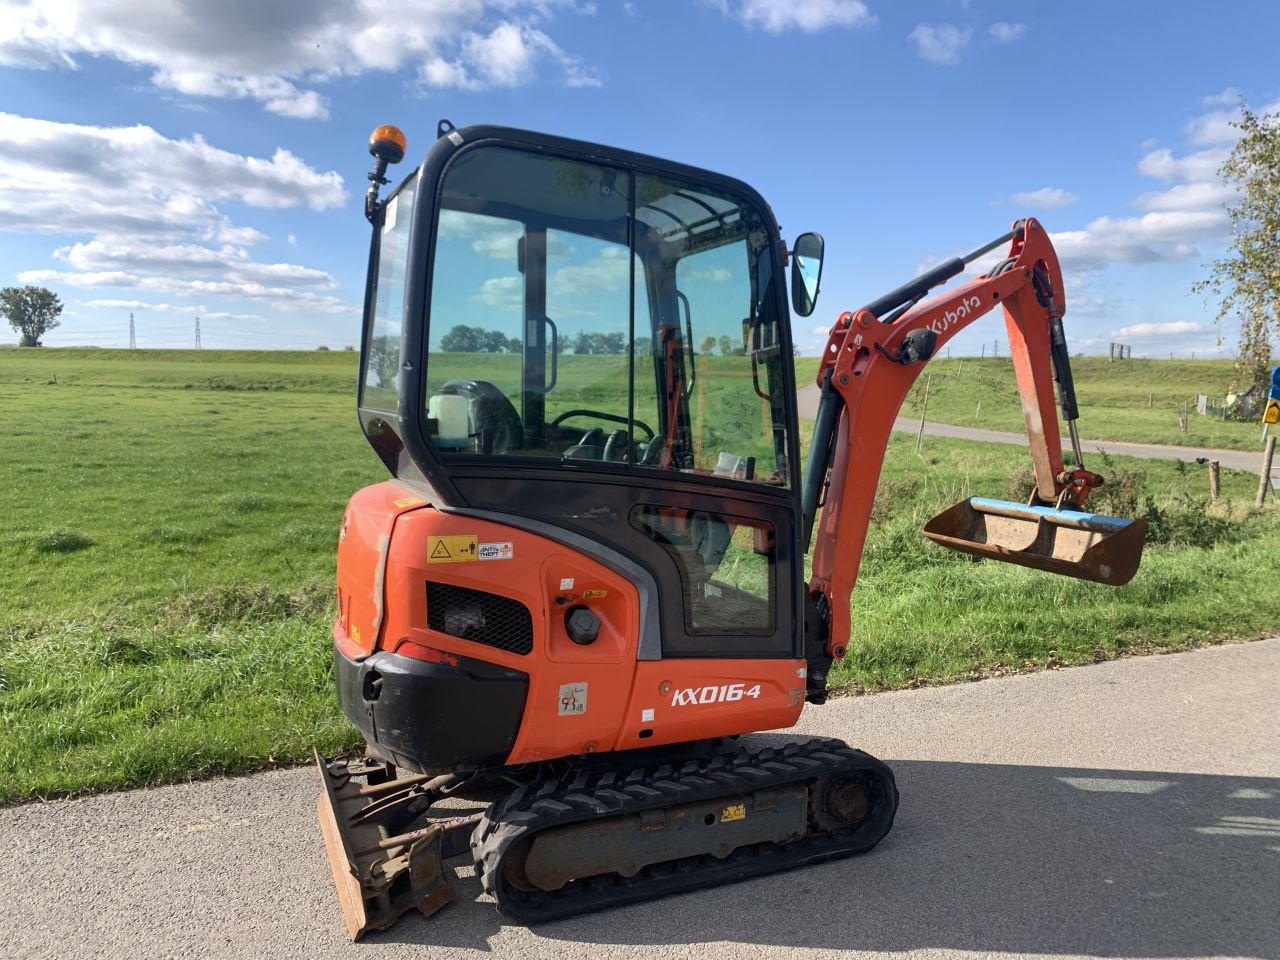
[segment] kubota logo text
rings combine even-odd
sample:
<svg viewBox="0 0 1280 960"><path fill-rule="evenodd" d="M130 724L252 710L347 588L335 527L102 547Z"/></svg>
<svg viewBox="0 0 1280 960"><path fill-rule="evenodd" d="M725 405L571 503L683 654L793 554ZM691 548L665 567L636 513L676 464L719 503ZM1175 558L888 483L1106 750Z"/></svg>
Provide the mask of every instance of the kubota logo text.
<svg viewBox="0 0 1280 960"><path fill-rule="evenodd" d="M952 310L947 311L929 326L936 334L942 334L957 322L966 318L975 310L981 306L981 299L975 295L965 299Z"/></svg>
<svg viewBox="0 0 1280 960"><path fill-rule="evenodd" d="M693 687L674 690L671 706L682 706L728 702L735 702L744 698L758 699L761 694L760 683L747 688L745 682L721 685L712 685L699 688Z"/></svg>

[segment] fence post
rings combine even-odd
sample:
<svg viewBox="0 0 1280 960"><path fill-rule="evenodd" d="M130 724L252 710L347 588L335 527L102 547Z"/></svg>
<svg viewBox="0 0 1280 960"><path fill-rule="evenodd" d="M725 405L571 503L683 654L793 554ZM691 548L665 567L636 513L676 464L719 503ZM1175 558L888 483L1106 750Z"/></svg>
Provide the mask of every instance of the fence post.
<svg viewBox="0 0 1280 960"><path fill-rule="evenodd" d="M1220 500L1220 462L1217 460L1210 460L1208 464L1209 468L1209 479L1211 499L1214 501Z"/></svg>
<svg viewBox="0 0 1280 960"><path fill-rule="evenodd" d="M922 412L915 451L919 453L921 449L924 430L926 421L927 407L931 383L931 373L927 376L922 408Z"/></svg>
<svg viewBox="0 0 1280 960"><path fill-rule="evenodd" d="M1263 460L1255 506L1261 508L1264 504L1267 491L1270 485L1270 478L1277 438L1273 436L1268 438Z"/></svg>

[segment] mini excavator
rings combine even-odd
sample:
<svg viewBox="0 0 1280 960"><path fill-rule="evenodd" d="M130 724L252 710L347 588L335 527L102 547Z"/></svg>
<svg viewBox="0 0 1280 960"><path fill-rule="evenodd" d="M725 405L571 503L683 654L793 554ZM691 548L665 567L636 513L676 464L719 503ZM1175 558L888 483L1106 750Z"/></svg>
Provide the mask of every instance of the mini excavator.
<svg viewBox="0 0 1280 960"><path fill-rule="evenodd" d="M707 171L628 151L513 129L441 123L426 161L383 200L386 169L406 152L402 132L387 125L373 132L366 215L372 226L357 408L361 429L393 478L355 493L340 524L333 654L340 705L369 745L362 760L317 760L323 783L318 815L350 937L385 928L411 907L429 916L454 898L449 860L467 854L502 915L529 924L867 852L890 831L899 797L887 765L835 739L792 740L780 746L749 746L739 735L793 726L805 705L825 702L828 670L850 644L850 606L883 457L899 407L930 358L960 330L1001 306L1024 413L1036 485L1027 504L970 497L928 522L923 533L946 548L1112 585L1127 583L1139 565L1146 523L1088 513L1085 502L1103 479L1084 469L1063 319L1066 304L1057 254L1040 222L1022 218L1004 235L836 319L817 369L818 409L803 473L785 268L790 265L790 308L800 317L814 311L825 248L820 236L805 232L787 250L768 204L747 184ZM929 300L930 292L997 250L1004 254L987 272ZM1054 384L1074 459L1064 464ZM459 797L486 799L482 811L459 815Z"/></svg>

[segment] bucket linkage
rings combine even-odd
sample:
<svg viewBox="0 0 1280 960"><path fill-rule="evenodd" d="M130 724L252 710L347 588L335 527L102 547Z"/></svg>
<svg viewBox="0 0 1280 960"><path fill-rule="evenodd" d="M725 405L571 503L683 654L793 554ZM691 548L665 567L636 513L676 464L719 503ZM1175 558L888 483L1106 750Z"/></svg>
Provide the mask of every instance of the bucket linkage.
<svg viewBox="0 0 1280 960"><path fill-rule="evenodd" d="M1102 486L1103 478L1084 469L1081 443L1077 428L1078 408L1060 312L1054 310L1050 323L1050 355L1062 413L1068 430L1075 470L1060 469L1055 479L1059 492L1056 502L1046 503L1033 493L1029 504L974 497L957 503L928 522L922 532L928 538L946 548L1072 577L1117 586L1130 582L1139 567L1147 530L1147 520L1118 518L1081 510L1092 488ZM1042 304L1053 308L1053 294L1045 275L1037 271L1034 282L1037 296ZM1060 450L1049 453L1061 468Z"/></svg>

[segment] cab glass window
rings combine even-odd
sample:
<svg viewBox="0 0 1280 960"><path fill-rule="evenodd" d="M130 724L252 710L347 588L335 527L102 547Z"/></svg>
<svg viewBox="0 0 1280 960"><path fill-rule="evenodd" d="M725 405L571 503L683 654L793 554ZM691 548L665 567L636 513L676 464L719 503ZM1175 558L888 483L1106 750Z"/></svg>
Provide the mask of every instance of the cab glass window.
<svg viewBox="0 0 1280 960"><path fill-rule="evenodd" d="M372 299L373 316L363 354L362 389L361 404L366 407L393 412L397 410L398 391L409 240L416 190L416 177L408 180L386 204L379 242L378 268Z"/></svg>
<svg viewBox="0 0 1280 960"><path fill-rule="evenodd" d="M759 212L739 200L699 187L602 164L484 145L458 154L443 177L430 290L425 406L428 438L444 456L531 457L580 462L572 466L679 471L781 485L787 484L784 383L778 361L772 280L774 249Z"/></svg>

